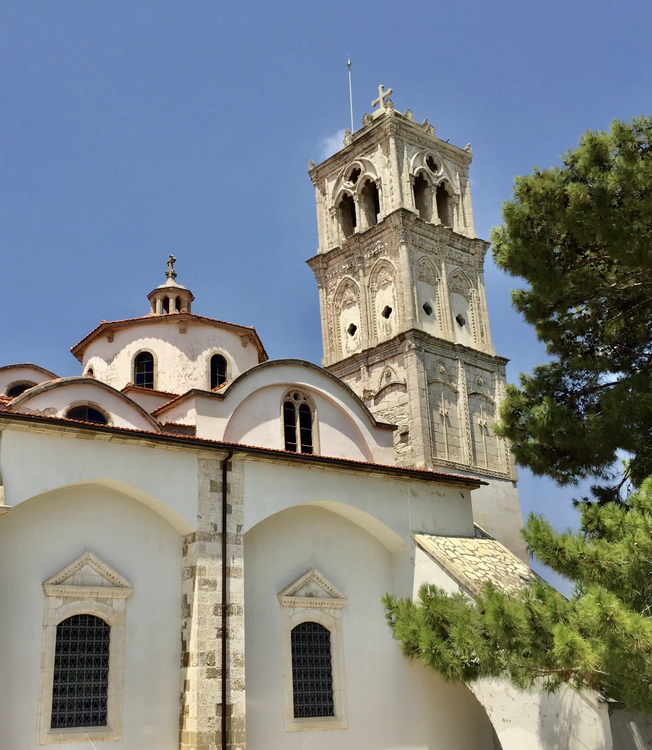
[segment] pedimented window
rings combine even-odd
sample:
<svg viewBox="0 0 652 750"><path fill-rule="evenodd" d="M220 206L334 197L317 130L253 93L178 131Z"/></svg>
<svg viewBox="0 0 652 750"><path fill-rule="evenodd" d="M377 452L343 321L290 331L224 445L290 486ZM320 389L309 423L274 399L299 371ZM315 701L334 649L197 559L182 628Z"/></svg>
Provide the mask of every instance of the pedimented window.
<svg viewBox="0 0 652 750"><path fill-rule="evenodd" d="M312 569L303 574L277 595L281 605L283 652L283 670L285 705L285 730L290 731L341 729L347 728L341 613L347 601L346 597L318 571Z"/></svg>
<svg viewBox="0 0 652 750"><path fill-rule="evenodd" d="M126 601L133 592L132 586L119 574L90 552L86 552L42 584L45 597L41 677L39 699L39 745L86 741L120 740L122 736L123 689Z"/></svg>

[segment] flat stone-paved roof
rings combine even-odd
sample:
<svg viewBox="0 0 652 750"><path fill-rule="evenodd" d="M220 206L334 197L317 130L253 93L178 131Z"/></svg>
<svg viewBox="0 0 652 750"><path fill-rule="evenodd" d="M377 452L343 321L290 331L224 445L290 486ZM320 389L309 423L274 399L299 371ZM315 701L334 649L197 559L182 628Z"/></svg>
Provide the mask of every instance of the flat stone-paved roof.
<svg viewBox="0 0 652 750"><path fill-rule="evenodd" d="M528 566L500 543L484 532L480 527L476 526L476 537L451 537L422 534L414 534L415 542L452 575L456 581L473 595L478 595L486 582L490 582L500 589L507 592L516 592L534 580L536 576Z"/></svg>

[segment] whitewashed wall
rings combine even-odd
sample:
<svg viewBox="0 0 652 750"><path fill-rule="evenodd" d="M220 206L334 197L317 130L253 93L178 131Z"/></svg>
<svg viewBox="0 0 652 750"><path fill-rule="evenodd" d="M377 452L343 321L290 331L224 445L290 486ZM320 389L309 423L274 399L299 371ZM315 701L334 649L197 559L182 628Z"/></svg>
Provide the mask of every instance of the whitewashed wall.
<svg viewBox="0 0 652 750"><path fill-rule="evenodd" d="M27 750L38 748L36 734L44 600L41 584L88 549L127 579L135 589L127 603L124 699L124 740L109 743L120 750L176 750L178 746L179 666L180 656L179 626L181 589L181 536L167 522L140 502L105 487L88 485L58 490L19 504L0 520L0 631L3 641L0 657L0 748L8 750ZM81 747L67 743L58 747Z"/></svg>
<svg viewBox="0 0 652 750"><path fill-rule="evenodd" d="M284 511L263 521L245 534L245 653L247 696L247 750L356 750L371 748L387 750L494 750L492 727L481 706L466 687L446 685L439 677L419 665L409 665L403 658L385 622L380 597L386 592L395 590L393 556L383 544L356 524L321 507L301 507ZM276 594L309 568L316 568L349 599L342 612L348 728L287 733L284 728L283 666L281 656L281 610Z"/></svg>
<svg viewBox="0 0 652 750"><path fill-rule="evenodd" d="M186 333L181 333L177 321L152 318L152 322L115 330L113 341L109 342L105 336L98 336L84 351L82 369L84 373L91 366L96 378L120 390L133 380L133 357L142 350L151 351L155 360L155 372L154 389L180 394L193 388L210 390L209 371L209 359L215 353L223 354L228 362L228 377L233 378L258 363L258 352L254 344L250 342L244 347L240 334L200 322L189 322Z"/></svg>

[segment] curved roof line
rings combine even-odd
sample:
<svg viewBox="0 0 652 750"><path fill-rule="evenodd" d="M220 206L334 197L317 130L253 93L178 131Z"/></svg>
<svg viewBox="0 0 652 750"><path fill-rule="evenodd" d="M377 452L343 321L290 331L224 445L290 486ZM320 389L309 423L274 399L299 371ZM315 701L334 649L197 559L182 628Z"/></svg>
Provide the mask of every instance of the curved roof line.
<svg viewBox="0 0 652 750"><path fill-rule="evenodd" d="M135 318L112 321L103 321L94 329L69 350L81 363L84 350L91 342L107 329L126 328L143 324L186 320L190 319L210 325L234 330L234 332L241 331L252 337L253 342L260 354L267 361L268 355L254 327L246 326L186 312L175 312L161 315L151 314Z"/></svg>
<svg viewBox="0 0 652 750"><path fill-rule="evenodd" d="M263 369L280 366L295 366L304 367L325 376L347 393L363 411L373 426L382 429L396 430L396 425L378 421L363 401L347 384L324 368L305 360L292 358L285 358L281 359L269 360L252 367L242 373L230 381L219 392L194 389L153 410L152 415L168 409L172 404L194 395L199 395L222 399L226 398L229 392L250 375Z"/></svg>
<svg viewBox="0 0 652 750"><path fill-rule="evenodd" d="M116 396L138 412L158 433L162 430L157 420L142 407L123 393L105 383L86 376L72 376L42 383L35 386L27 390L15 398L7 404L7 408L11 410L34 397L46 391L61 387L65 387L71 385L91 385L102 389L111 394Z"/></svg>
<svg viewBox="0 0 652 750"><path fill-rule="evenodd" d="M2 372L13 369L30 368L36 370L45 375L49 376L53 379L57 379L60 377L52 372L38 365L30 363L22 363L20 364L13 364L2 366L0 366L0 372Z"/></svg>

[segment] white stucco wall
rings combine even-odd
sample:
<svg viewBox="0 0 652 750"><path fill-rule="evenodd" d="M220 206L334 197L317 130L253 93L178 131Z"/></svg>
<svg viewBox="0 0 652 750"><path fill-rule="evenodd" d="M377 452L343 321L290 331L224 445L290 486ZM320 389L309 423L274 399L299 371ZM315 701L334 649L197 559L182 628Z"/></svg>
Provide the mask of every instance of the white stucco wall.
<svg viewBox="0 0 652 750"><path fill-rule="evenodd" d="M539 692L523 692L502 681L484 680L473 684L471 688L485 708L493 724L503 750L604 750L612 750L612 740L607 705L598 703L594 695L582 694L570 688L564 688L552 695L546 695Z"/></svg>
<svg viewBox="0 0 652 750"><path fill-rule="evenodd" d="M469 491L433 482L415 482L373 474L342 472L328 468L290 466L250 460L245 465L244 531L251 529L262 520L290 507L307 504L320 505L348 518L374 536L395 553L413 549L412 532L467 536L473 535L473 521ZM411 586L401 595L408 596L413 592Z"/></svg>
<svg viewBox="0 0 652 750"><path fill-rule="evenodd" d="M113 342L100 335L90 343L84 352L82 371L93 368L94 376L119 390L134 380L133 369L133 360L136 354L144 350L149 351L154 355L155 363L154 389L180 394L193 388L210 389L209 359L214 354L219 353L226 357L228 364L227 375L229 380L258 363L258 351L251 341L244 347L241 335L232 331L197 321L188 321L186 333L181 333L178 322L173 319L153 317L151 321L126 328L114 330Z"/></svg>
<svg viewBox="0 0 652 750"><path fill-rule="evenodd" d="M1 465L5 492L5 504L14 507L31 498L64 486L83 484L101 484L123 492L153 509L182 534L191 533L195 528L197 516L197 456L190 452L167 450L162 446L154 448L99 439L93 440L6 428L2 435Z"/></svg>
<svg viewBox="0 0 652 750"><path fill-rule="evenodd" d="M342 750L409 750L493 750L492 728L482 708L465 687L446 684L438 676L417 664L411 665L404 660L385 622L380 597L394 590L393 557L384 545L351 521L318 507L302 507L285 511L265 520L245 534L245 653L247 696L247 745L250 750L329 750L336 747ZM316 568L349 599L342 614L348 730L319 730L289 733L284 730L283 664L281 654L281 610L276 594L309 568Z"/></svg>
<svg viewBox="0 0 652 750"><path fill-rule="evenodd" d="M487 483L472 493L473 511L475 522L525 562L529 564L525 542L520 532L523 527L523 520L516 483L509 480L495 478L486 476L481 478Z"/></svg>
<svg viewBox="0 0 652 750"><path fill-rule="evenodd" d="M127 602L123 720L123 739L110 745L125 750L178 750L179 667L180 657L179 624L181 592L181 537L167 522L140 502L102 486L84 486L59 490L21 504L0 518L0 630L3 640L0 657L0 747L7 750L28 750L39 747L36 736L44 602L42 583L88 549L127 579L135 588ZM58 747L81 747L66 742Z"/></svg>

